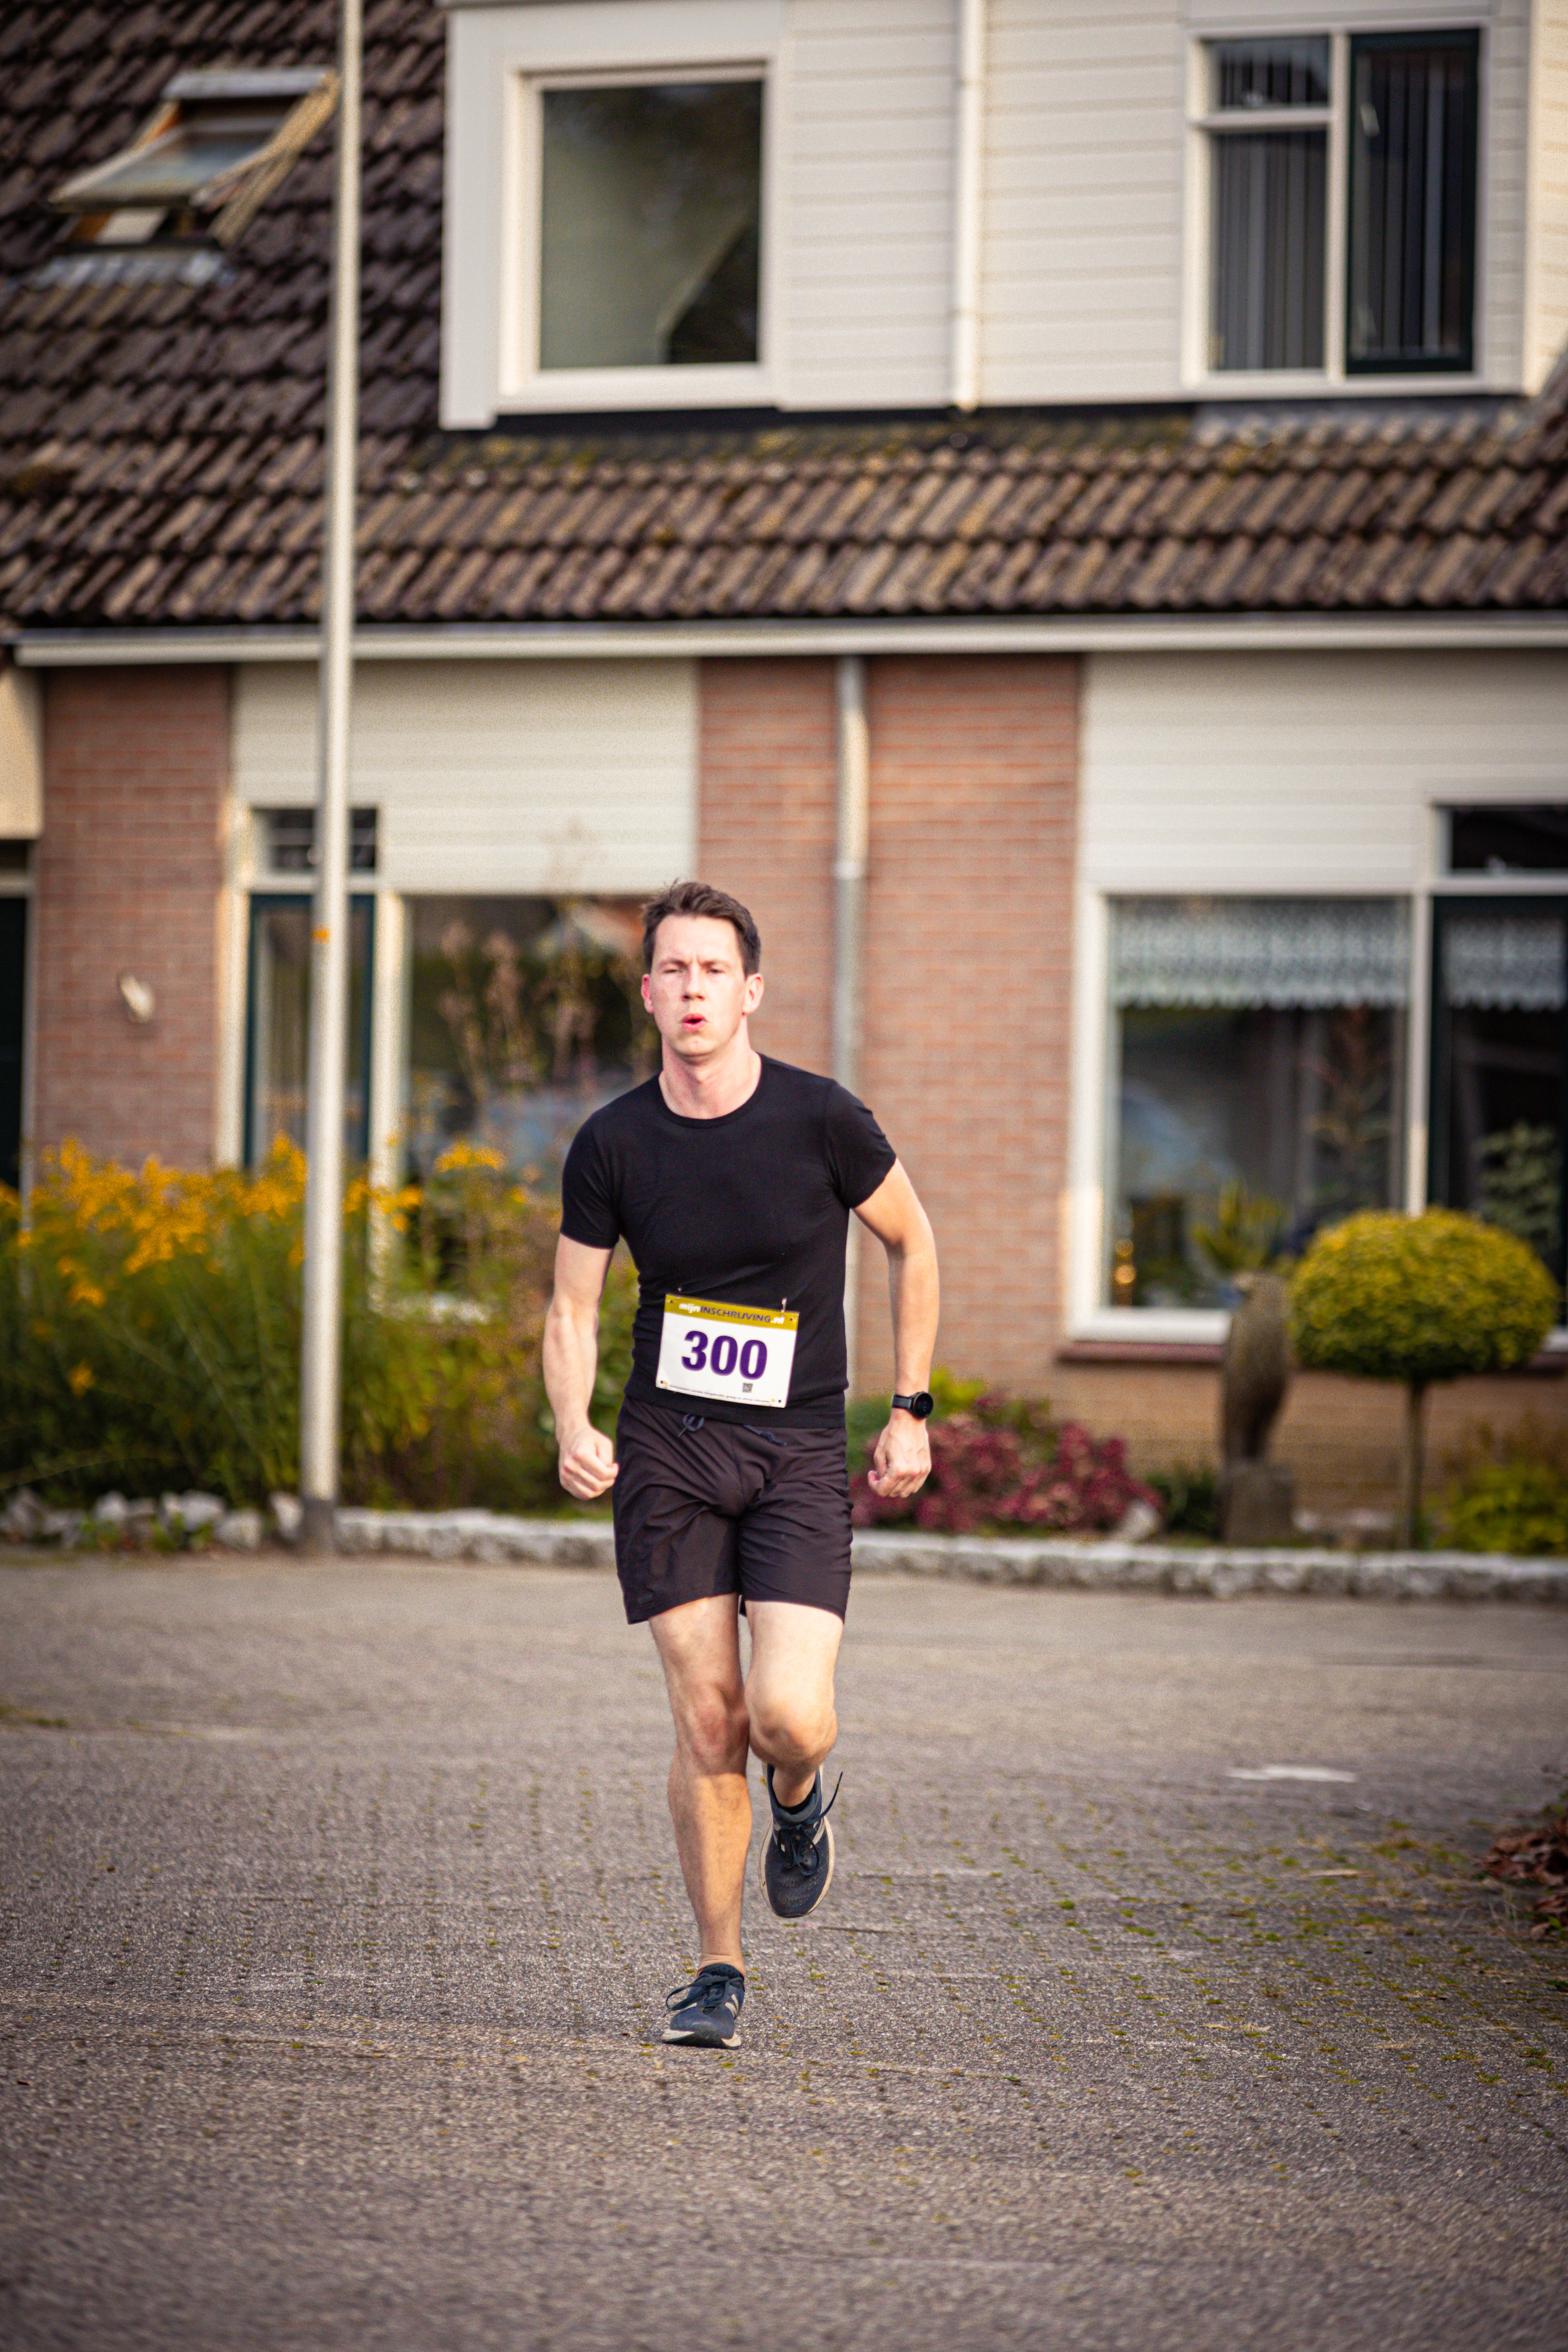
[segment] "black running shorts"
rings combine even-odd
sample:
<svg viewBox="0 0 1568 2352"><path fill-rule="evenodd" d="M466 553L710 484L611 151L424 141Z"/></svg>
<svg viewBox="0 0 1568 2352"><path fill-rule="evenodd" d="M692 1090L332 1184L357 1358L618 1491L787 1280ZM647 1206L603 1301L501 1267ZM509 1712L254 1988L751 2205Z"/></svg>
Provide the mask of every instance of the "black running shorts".
<svg viewBox="0 0 1568 2352"><path fill-rule="evenodd" d="M820 1607L845 1618L850 1579L850 1508L844 1434L837 1426L769 1430L757 1424L727 1423L627 1400L622 1405L617 1430L618 1475L613 1491L616 1556L627 1621L637 1624L692 1600L721 1594Z"/></svg>

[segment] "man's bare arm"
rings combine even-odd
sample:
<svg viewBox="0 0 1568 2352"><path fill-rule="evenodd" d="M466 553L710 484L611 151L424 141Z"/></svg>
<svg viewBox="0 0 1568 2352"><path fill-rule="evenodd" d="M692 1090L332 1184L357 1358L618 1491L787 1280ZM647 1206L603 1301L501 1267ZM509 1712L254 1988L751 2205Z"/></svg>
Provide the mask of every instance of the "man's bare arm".
<svg viewBox="0 0 1568 2352"><path fill-rule="evenodd" d="M915 1393L927 1386L938 1325L940 1299L936 1249L931 1224L902 1164L897 1161L883 1182L855 1213L882 1244L888 1255L895 1359L894 1389L897 1393ZM891 1498L914 1494L930 1473L930 1448L924 1423L901 1410L895 1410L875 1445L869 1481L877 1494Z"/></svg>
<svg viewBox="0 0 1568 2352"><path fill-rule="evenodd" d="M582 1245L563 1236L558 1240L553 1292L545 1323L542 1350L545 1387L556 1424L561 1484L578 1500L594 1500L608 1491L617 1474L612 1440L595 1428L589 1418L596 1372L599 1307L612 1252Z"/></svg>

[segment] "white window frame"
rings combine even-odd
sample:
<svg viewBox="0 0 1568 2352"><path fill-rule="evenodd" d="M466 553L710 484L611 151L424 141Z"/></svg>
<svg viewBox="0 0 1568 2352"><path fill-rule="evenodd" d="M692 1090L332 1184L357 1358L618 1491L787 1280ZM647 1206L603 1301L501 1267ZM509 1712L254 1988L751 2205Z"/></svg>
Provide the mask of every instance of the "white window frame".
<svg viewBox="0 0 1568 2352"><path fill-rule="evenodd" d="M775 298L780 209L776 181L775 89L771 59L693 57L681 62L532 72L514 68L508 77L503 156L499 408L502 410L602 412L768 405L775 400ZM542 94L549 89L724 80L759 82L762 89L761 222L757 362L731 364L544 370L538 362L542 147Z"/></svg>
<svg viewBox="0 0 1568 2352"><path fill-rule="evenodd" d="M313 874L274 869L268 856L268 805L245 803L231 793L224 814L224 880L220 895L218 971L219 1020L216 1156L218 1165L238 1166L243 1157L249 1021L251 899L256 895L310 899L316 887ZM367 1125L370 1181L389 1192L400 1181L406 1087L407 920L405 897L385 883L379 857L376 870L350 874L350 896L374 898L371 970L366 979L371 992Z"/></svg>
<svg viewBox="0 0 1568 2352"><path fill-rule="evenodd" d="M1455 13L1438 4L1391 16L1371 15L1349 26L1315 20L1274 24L1261 7L1258 18L1209 25L1190 38L1187 50L1182 377L1184 387L1218 398L1279 398L1345 387L1361 395L1391 392L1432 395L1483 387L1488 383L1485 289L1489 87L1489 17L1477 9ZM1413 37L1426 31L1475 31L1479 34L1476 202L1471 370L1417 373L1346 373L1344 325L1348 232L1350 62L1352 36L1407 30ZM1217 42L1282 37L1327 37L1330 53L1330 93L1327 107L1259 110L1258 129L1326 128L1328 132L1324 290L1325 310L1324 363L1321 370L1221 371L1209 362L1213 150L1215 137L1237 131L1236 112L1215 113L1210 107L1210 51Z"/></svg>
<svg viewBox="0 0 1568 2352"><path fill-rule="evenodd" d="M1108 892L1079 882L1075 910L1076 944L1071 1053L1072 1109L1065 1227L1066 1341L1211 1346L1223 1342L1230 1318L1226 1309L1116 1307L1105 1303L1117 1030L1110 996L1110 932L1112 898L1147 897L1148 891ZM1380 890L1368 895L1404 901L1410 908L1410 964L1405 1051L1405 1210L1417 1215L1427 1206L1433 906L1438 897L1563 898L1567 885L1562 874L1452 874L1446 870L1446 816L1458 799L1451 790L1427 804L1423 871L1412 888ZM1238 892L1232 886L1214 896L1282 895L1338 899L1359 894L1338 890L1293 890L1283 877ZM1500 786L1465 797L1467 807L1510 797ZM1568 1328L1560 1328L1545 1342L1548 1352L1568 1354Z"/></svg>

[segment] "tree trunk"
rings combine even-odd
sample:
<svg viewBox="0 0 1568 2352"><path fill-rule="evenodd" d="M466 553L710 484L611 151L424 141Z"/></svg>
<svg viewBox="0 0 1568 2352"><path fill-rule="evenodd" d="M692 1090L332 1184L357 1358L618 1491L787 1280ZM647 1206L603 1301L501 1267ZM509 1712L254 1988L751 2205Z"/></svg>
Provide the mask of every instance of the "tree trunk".
<svg viewBox="0 0 1568 2352"><path fill-rule="evenodd" d="M1424 1471L1424 1402L1426 1384L1414 1381L1407 1385L1399 1538L1402 1549L1416 1549L1421 1538L1421 1504Z"/></svg>

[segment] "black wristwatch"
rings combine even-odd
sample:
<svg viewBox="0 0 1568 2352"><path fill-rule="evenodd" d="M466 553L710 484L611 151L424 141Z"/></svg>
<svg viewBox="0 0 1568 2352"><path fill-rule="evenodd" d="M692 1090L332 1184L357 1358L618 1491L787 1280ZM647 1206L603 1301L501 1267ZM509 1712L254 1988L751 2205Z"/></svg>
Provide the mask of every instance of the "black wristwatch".
<svg viewBox="0 0 1568 2352"><path fill-rule="evenodd" d="M930 1417L934 1409L934 1399L929 1391L922 1391L909 1394L894 1394L891 1399L892 1409L901 1409L921 1421Z"/></svg>

